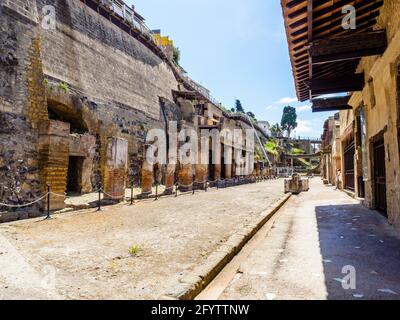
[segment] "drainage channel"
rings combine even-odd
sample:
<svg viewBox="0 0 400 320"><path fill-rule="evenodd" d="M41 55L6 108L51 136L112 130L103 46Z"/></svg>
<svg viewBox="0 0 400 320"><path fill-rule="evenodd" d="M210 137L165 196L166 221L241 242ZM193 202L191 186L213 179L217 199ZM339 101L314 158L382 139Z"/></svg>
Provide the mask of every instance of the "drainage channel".
<svg viewBox="0 0 400 320"><path fill-rule="evenodd" d="M260 244L265 238L273 226L276 220L277 220L284 210L284 209L292 199L289 199L253 237L249 241L242 249L224 268L210 283L200 294L196 296L195 300L218 300L225 290L230 284L237 274L241 265L248 257Z"/></svg>

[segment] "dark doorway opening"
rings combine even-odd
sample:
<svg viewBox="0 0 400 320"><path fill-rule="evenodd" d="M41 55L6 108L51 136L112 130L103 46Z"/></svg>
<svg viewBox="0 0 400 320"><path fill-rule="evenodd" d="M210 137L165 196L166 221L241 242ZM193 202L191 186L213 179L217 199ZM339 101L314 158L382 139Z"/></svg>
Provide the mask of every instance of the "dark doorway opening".
<svg viewBox="0 0 400 320"><path fill-rule="evenodd" d="M354 140L350 140L352 141L345 147L344 152L344 173L345 179L344 188L351 191L355 192L355 180L354 182L355 176L354 158L355 152L355 145Z"/></svg>
<svg viewBox="0 0 400 320"><path fill-rule="evenodd" d="M221 154L220 162L221 170L221 180L225 180L227 175L226 173L225 156L225 146L222 142L220 146Z"/></svg>
<svg viewBox="0 0 400 320"><path fill-rule="evenodd" d="M211 150L209 153L209 158L208 175L208 180L210 181L214 181L215 171L215 165L213 163L213 154Z"/></svg>
<svg viewBox="0 0 400 320"><path fill-rule="evenodd" d="M67 184L67 193L78 194L80 194L82 190L82 173L84 157L72 156L70 156L69 159L68 169Z"/></svg>
<svg viewBox="0 0 400 320"><path fill-rule="evenodd" d="M385 156L385 151L384 140L385 139L381 138L373 143L373 153L374 175L374 190L375 208L379 211L387 218L387 210L386 187L386 179Z"/></svg>

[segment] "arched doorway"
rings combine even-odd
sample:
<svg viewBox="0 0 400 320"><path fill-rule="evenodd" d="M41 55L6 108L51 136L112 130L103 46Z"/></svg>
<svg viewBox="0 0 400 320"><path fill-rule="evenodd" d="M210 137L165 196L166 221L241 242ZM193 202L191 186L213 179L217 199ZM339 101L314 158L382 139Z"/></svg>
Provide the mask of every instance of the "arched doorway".
<svg viewBox="0 0 400 320"><path fill-rule="evenodd" d="M93 166L93 162L96 146L96 138L90 135L87 125L82 116L82 113L72 104L68 105L49 98L47 107L49 120L41 122L39 129L39 146L40 168L44 186L50 186L52 192L57 194L51 201L53 210L65 208L64 199L61 195L66 193L74 195L84 193L92 192L92 186L91 179Z"/></svg>
<svg viewBox="0 0 400 320"><path fill-rule="evenodd" d="M90 154L89 150L95 142L92 139L91 143L87 140L88 134L88 127L81 115L75 108L49 99L48 102L48 113L50 121L56 121L69 125L69 130L68 137L69 141L68 160L68 164L66 180L66 193L69 195L78 195L90 191L90 176L88 182L88 177L92 174L85 169L85 163Z"/></svg>

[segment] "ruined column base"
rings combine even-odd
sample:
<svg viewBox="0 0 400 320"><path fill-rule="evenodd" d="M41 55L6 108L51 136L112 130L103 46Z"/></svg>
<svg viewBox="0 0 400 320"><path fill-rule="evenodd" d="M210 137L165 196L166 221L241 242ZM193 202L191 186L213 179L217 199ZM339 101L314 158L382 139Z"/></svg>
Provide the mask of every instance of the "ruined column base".
<svg viewBox="0 0 400 320"><path fill-rule="evenodd" d="M289 193L298 194L302 192L307 192L309 189L309 179L301 179L300 175L296 174L294 174L291 179L285 179L284 183L285 185L285 193Z"/></svg>

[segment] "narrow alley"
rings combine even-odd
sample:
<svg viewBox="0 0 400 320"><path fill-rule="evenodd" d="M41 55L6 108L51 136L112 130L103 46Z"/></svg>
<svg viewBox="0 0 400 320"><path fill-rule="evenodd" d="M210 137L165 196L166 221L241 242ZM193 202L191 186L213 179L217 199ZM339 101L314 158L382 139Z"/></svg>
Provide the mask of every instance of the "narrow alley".
<svg viewBox="0 0 400 320"><path fill-rule="evenodd" d="M247 245L237 257L232 261L197 299L240 299L284 300L297 299L400 299L400 276L398 272L400 265L400 236L378 212L367 209L344 193L323 185L319 179L312 179L310 191L291 198L275 216ZM354 279L355 289L345 289ZM355 279L347 278L350 271L355 271Z"/></svg>

